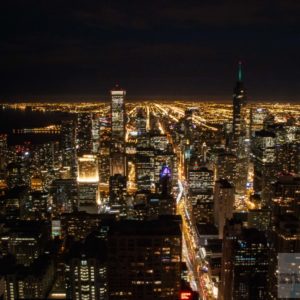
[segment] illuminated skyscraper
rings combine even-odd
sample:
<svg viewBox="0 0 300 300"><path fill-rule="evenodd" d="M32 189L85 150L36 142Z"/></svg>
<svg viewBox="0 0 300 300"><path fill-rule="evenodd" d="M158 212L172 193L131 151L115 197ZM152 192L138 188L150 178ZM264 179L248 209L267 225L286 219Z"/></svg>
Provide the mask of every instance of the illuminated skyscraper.
<svg viewBox="0 0 300 300"><path fill-rule="evenodd" d="M234 90L233 99L233 140L238 143L239 138L245 136L246 134L246 120L245 122L246 114L246 96L243 82L242 73L242 64L243 63L239 62L238 75L238 79Z"/></svg>
<svg viewBox="0 0 300 300"><path fill-rule="evenodd" d="M178 299L181 281L180 274L182 243L181 218L176 216L165 216L155 220L147 221L125 220L113 223L109 226L108 237L108 260L107 267L109 299L113 300L122 299L143 299L148 300L158 299L173 300Z"/></svg>
<svg viewBox="0 0 300 300"><path fill-rule="evenodd" d="M92 117L91 113L79 113L77 118L76 137L76 143L77 153L78 155L91 154L92 152Z"/></svg>
<svg viewBox="0 0 300 300"><path fill-rule="evenodd" d="M118 174L124 176L126 175L125 158L125 135L126 131L125 124L125 104L124 100L125 100L126 91L117 87L111 91L111 143L110 155L111 157L111 176Z"/></svg>
<svg viewBox="0 0 300 300"><path fill-rule="evenodd" d="M240 176L236 179L235 186L237 193L244 193L246 185L248 169L249 147L249 142L246 138L248 134L247 133L247 128L246 119L247 115L246 104L246 95L243 82L242 65L239 61L238 74L238 79L234 90L233 99L233 115L232 136L231 151L237 155L237 171Z"/></svg>
<svg viewBox="0 0 300 300"><path fill-rule="evenodd" d="M251 139L254 135L255 133L255 131L259 131L263 129L264 129L264 123L265 119L269 116L270 113L269 113L268 109L264 108L253 108L253 106L250 110L250 135Z"/></svg>
<svg viewBox="0 0 300 300"><path fill-rule="evenodd" d="M189 201L192 206L192 211L196 222L212 222L213 220L213 171L206 168L200 165L197 159L196 161L191 161L191 165L189 167L188 177L189 189L188 197Z"/></svg>
<svg viewBox="0 0 300 300"><path fill-rule="evenodd" d="M115 175L110 177L109 184L109 195L110 199L109 203L110 205L111 211L115 212L118 216L122 217L126 217L127 211L126 213L127 208L126 199L126 185L127 187L126 177L119 174L115 174Z"/></svg>
<svg viewBox="0 0 300 300"><path fill-rule="evenodd" d="M267 299L267 283L268 261L268 255L269 253L268 244L264 233L254 228L244 228L241 223L233 219L228 221L224 229L223 250L222 260L221 279L219 294L219 300L225 300L230 299L234 300L249 299Z"/></svg>
<svg viewBox="0 0 300 300"><path fill-rule="evenodd" d="M81 300L85 299L102 300L107 300L107 281L106 254L105 243L100 235L94 232L85 239L83 243L74 243L69 251L66 262L65 277L67 299L72 299Z"/></svg>
<svg viewBox="0 0 300 300"><path fill-rule="evenodd" d="M144 110L145 109L139 108L137 111L136 125L138 134L138 136L145 135L147 131L146 129L147 125L147 119L146 114Z"/></svg>
<svg viewBox="0 0 300 300"><path fill-rule="evenodd" d="M227 219L231 219L233 215L234 197L234 186L229 183L226 179L223 179L216 181L215 185L214 194L214 221L219 230L219 237L223 239L223 230Z"/></svg>
<svg viewBox="0 0 300 300"><path fill-rule="evenodd" d="M97 213L97 205L99 205L99 182L98 167L98 163L97 158L93 155L85 155L78 159L78 175L77 179L78 187L78 209L85 211L89 213Z"/></svg>
<svg viewBox="0 0 300 300"><path fill-rule="evenodd" d="M254 188L255 192L261 195L262 202L262 206L267 205L270 198L271 184L275 181L276 173L276 163L275 165L276 157L276 137L274 133L266 130L256 131L253 138L252 149L252 153L254 168Z"/></svg>
<svg viewBox="0 0 300 300"><path fill-rule="evenodd" d="M73 120L66 120L68 121L63 121L61 125L61 136L60 145L62 153L62 162L64 167L70 167L72 178L75 178L76 170L76 160L75 139L75 125Z"/></svg>
<svg viewBox="0 0 300 300"><path fill-rule="evenodd" d="M280 255L287 254L295 255L295 257L299 257L300 247L300 177L290 175L280 177L274 184L272 187L271 212L272 213L269 240L271 251L270 250L269 263L270 265L268 277L269 281L269 299L281 299L294 298L292 297L277 297L280 290L278 284L281 282L277 279L286 274L280 272ZM293 268L295 264L293 260L284 262L287 269ZM286 275L294 276L299 276L299 272L295 273L289 273ZM292 288L296 297L296 291L300 291L296 288ZM297 286L297 282L293 286ZM280 276L278 278L278 271Z"/></svg>

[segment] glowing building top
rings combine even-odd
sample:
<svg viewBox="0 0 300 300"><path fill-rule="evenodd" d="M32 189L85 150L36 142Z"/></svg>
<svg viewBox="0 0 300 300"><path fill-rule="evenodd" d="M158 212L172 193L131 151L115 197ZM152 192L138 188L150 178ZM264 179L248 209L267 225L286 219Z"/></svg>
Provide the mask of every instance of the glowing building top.
<svg viewBox="0 0 300 300"><path fill-rule="evenodd" d="M82 183L95 183L99 182L98 166L97 157L94 155L82 155L84 156L78 158L78 171L77 182Z"/></svg>

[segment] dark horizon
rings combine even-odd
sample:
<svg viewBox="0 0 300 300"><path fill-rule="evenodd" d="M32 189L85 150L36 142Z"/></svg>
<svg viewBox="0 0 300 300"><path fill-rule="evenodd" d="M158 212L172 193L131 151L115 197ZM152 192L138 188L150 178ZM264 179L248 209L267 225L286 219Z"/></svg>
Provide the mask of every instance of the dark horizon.
<svg viewBox="0 0 300 300"><path fill-rule="evenodd" d="M263 1L254 0L249 3L218 1L153 1L145 3L138 1L89 1L82 6L71 1L52 1L48 3L40 3L30 0L25 2L18 0L13 3L6 2L2 5L0 23L2 37L0 51L0 102L34 100L43 101L65 99L72 100L109 98L109 91L117 82L128 91L128 98L133 100L161 98L168 100L176 99L231 100L236 78L237 64L240 59L244 62L245 84L250 102L257 101L296 102L300 101L299 73L300 69L298 55L300 49L299 28L299 18L300 4L293 1Z"/></svg>

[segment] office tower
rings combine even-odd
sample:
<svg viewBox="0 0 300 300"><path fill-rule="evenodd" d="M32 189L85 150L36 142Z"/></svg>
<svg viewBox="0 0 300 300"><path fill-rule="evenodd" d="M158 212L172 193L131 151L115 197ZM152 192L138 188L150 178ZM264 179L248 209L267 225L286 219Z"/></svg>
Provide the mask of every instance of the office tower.
<svg viewBox="0 0 300 300"><path fill-rule="evenodd" d="M0 196L0 215L3 219L10 220L18 220L26 217L26 205L28 205L28 192L29 194L28 188L24 187L14 187L16 188L9 189L7 192Z"/></svg>
<svg viewBox="0 0 300 300"><path fill-rule="evenodd" d="M201 147L201 154L202 162L205 164L207 161L207 156L208 148L206 143L204 141Z"/></svg>
<svg viewBox="0 0 300 300"><path fill-rule="evenodd" d="M97 157L94 155L85 155L83 156L78 158L78 174L77 181L80 182L97 182L99 181L98 168L98 164Z"/></svg>
<svg viewBox="0 0 300 300"><path fill-rule="evenodd" d="M126 91L117 87L111 91L111 146L110 150L111 166L111 171L110 173L113 177L116 173L126 177L125 145L125 136L126 132L125 121L126 123L125 116L125 99Z"/></svg>
<svg viewBox="0 0 300 300"><path fill-rule="evenodd" d="M180 288L181 274L180 270L181 264L181 219L175 216L166 217L165 216L157 220L145 221L124 220L113 224L109 227L108 236L108 283L109 299L113 300L118 299L142 299L146 300L161 299L178 299Z"/></svg>
<svg viewBox="0 0 300 300"><path fill-rule="evenodd" d="M85 211L89 213L98 213L98 207L100 204L99 183L98 166L98 162L96 156L92 155L85 155L78 158L78 175L77 179L78 189L78 209L81 211Z"/></svg>
<svg viewBox="0 0 300 300"><path fill-rule="evenodd" d="M152 190L152 192L155 188L155 170L154 165L155 153L153 149L151 148L139 148L137 149L136 160L136 177L137 189L140 190Z"/></svg>
<svg viewBox="0 0 300 300"><path fill-rule="evenodd" d="M138 136L144 136L147 132L147 118L146 113L144 109L140 107L140 108L137 109L136 124L137 132Z"/></svg>
<svg viewBox="0 0 300 300"><path fill-rule="evenodd" d="M50 209L49 193L40 191L34 191L28 194L28 200L25 207L25 211L26 217L35 220L43 219L47 219L49 215Z"/></svg>
<svg viewBox="0 0 300 300"><path fill-rule="evenodd" d="M176 200L172 194L159 193L152 193L148 195L147 199L147 203L145 208L146 214L147 219L157 219L159 216L164 215L175 215L176 213Z"/></svg>
<svg viewBox="0 0 300 300"><path fill-rule="evenodd" d="M70 167L70 170L72 178L75 178L76 174L76 157L75 136L75 125L73 120L69 120L71 121L62 121L61 128L61 145L60 145L62 153L62 165L65 167Z"/></svg>
<svg viewBox="0 0 300 300"><path fill-rule="evenodd" d="M127 213L127 204L126 200L127 194L127 182L126 177L119 174L115 174L115 175L110 177L109 188L109 203L111 212L115 212L119 217L126 217Z"/></svg>
<svg viewBox="0 0 300 300"><path fill-rule="evenodd" d="M67 299L71 299L82 300L86 299L101 300L108 300L107 291L107 278L106 255L106 249L104 240L98 235L100 234L93 233L82 243L76 243L72 245L67 258L66 265L66 292Z"/></svg>
<svg viewBox="0 0 300 300"><path fill-rule="evenodd" d="M254 135L256 131L260 131L264 129L264 126L265 120L269 115L270 114L267 108L257 108L251 107L250 112L250 137L251 139Z"/></svg>
<svg viewBox="0 0 300 300"><path fill-rule="evenodd" d="M91 130L92 134L92 153L96 155L97 153L98 155L100 144L100 118L98 114L94 113L91 118L92 120Z"/></svg>
<svg viewBox="0 0 300 300"><path fill-rule="evenodd" d="M80 156L93 153L92 152L92 117L91 113L78 113L77 117L76 136L76 143L77 155Z"/></svg>
<svg viewBox="0 0 300 300"><path fill-rule="evenodd" d="M188 181L189 187L188 196L189 202L192 207L192 211L196 222L213 222L213 171L199 165L197 160L191 162L188 173Z"/></svg>
<svg viewBox="0 0 300 300"><path fill-rule="evenodd" d="M159 190L161 193L166 195L170 194L171 190L171 181L172 173L170 168L167 164L163 164L161 168L159 182Z"/></svg>
<svg viewBox="0 0 300 300"><path fill-rule="evenodd" d="M9 189L11 189L15 187L20 187L29 186L30 178L29 172L28 163L27 161L22 161L22 159L23 158L19 157L15 160L17 161L12 162L7 165L7 184Z"/></svg>
<svg viewBox="0 0 300 300"><path fill-rule="evenodd" d="M162 152L166 152L168 150L169 146L170 145L166 135L164 134L159 134L154 131L153 130L150 134L150 143L151 147L155 150L158 150Z"/></svg>
<svg viewBox="0 0 300 300"><path fill-rule="evenodd" d="M99 172L100 182L102 186L107 186L109 182L110 172L110 148L111 144L110 139L110 132L111 126L109 122L109 117L102 117L99 122L100 124L100 134L99 155Z"/></svg>
<svg viewBox="0 0 300 300"><path fill-rule="evenodd" d="M298 177L289 175L281 177L278 180L272 187L272 197L271 206L272 216L269 237L269 241L271 249L269 260L270 267L268 276L269 280L269 299L278 299L278 278L279 254L282 253L294 255L300 252L300 220L299 216L300 210L300 178ZM292 267L293 261L284 263L286 268ZM279 274L279 276L284 276L286 275ZM282 297L286 299L290 297Z"/></svg>
<svg viewBox="0 0 300 300"><path fill-rule="evenodd" d="M42 179L38 176L34 176L30 178L30 187L31 191L39 191L39 192L43 191L43 183Z"/></svg>
<svg viewBox="0 0 300 300"><path fill-rule="evenodd" d="M271 189L272 199L271 206L273 214L273 222L282 215L288 214L292 214L298 217L300 213L300 177L293 175L286 175L278 178L278 180L273 184Z"/></svg>
<svg viewBox="0 0 300 300"><path fill-rule="evenodd" d="M272 129L276 136L276 163L278 172L280 173L284 172L285 173L295 174L299 173L300 169L300 130L296 123L294 119L290 119L284 124L276 124Z"/></svg>
<svg viewBox="0 0 300 300"><path fill-rule="evenodd" d="M150 114L149 109L148 107L146 111L142 108L138 108L137 111L136 120L137 140L136 147L141 149L142 148L149 148L150 146L150 134L149 129L150 131Z"/></svg>
<svg viewBox="0 0 300 300"><path fill-rule="evenodd" d="M101 219L101 214L91 214L81 211L79 212L65 213L60 216L61 221L61 225L62 237L65 238L68 236L75 238L73 239L78 241L83 240L94 230L98 229Z"/></svg>
<svg viewBox="0 0 300 300"><path fill-rule="evenodd" d="M232 125L233 131L233 140L236 146L240 143L240 139L241 139L245 138L246 134L246 94L243 82L242 73L242 64L243 63L239 62L238 73L238 79L234 90L233 99L233 127Z"/></svg>
<svg viewBox="0 0 300 300"><path fill-rule="evenodd" d="M275 181L276 175L276 150L275 145L276 137L274 133L266 130L262 130L255 133L251 147L252 147L252 156L254 168L254 180L253 184L255 192L260 194L262 203L262 207L267 206L270 199L271 185Z"/></svg>
<svg viewBox="0 0 300 300"><path fill-rule="evenodd" d="M219 292L219 300L236 299L236 300L247 299L259 299L263 300L267 299L267 285L268 263L269 250L267 241L264 233L252 228L243 228L242 224L233 219L227 222L224 231L221 279L221 284Z"/></svg>
<svg viewBox="0 0 300 300"><path fill-rule="evenodd" d="M277 143L276 148L276 161L277 169L279 173L296 174L300 174L300 141L298 140L296 141L287 142L282 144Z"/></svg>
<svg viewBox="0 0 300 300"><path fill-rule="evenodd" d="M215 182L214 197L214 222L217 227L218 227L219 231L219 237L223 239L223 231L226 220L230 220L232 218L233 214L233 209L235 197L234 190L234 186L227 181L229 180L223 179L222 179Z"/></svg>
<svg viewBox="0 0 300 300"><path fill-rule="evenodd" d="M237 172L237 156L231 153L226 152L222 152L217 155L215 164L214 168L215 172L215 177L217 180L220 179L227 179L231 184L235 185L239 174Z"/></svg>
<svg viewBox="0 0 300 300"><path fill-rule="evenodd" d="M37 171L43 175L42 177L44 184L52 180L53 180L53 176L58 176L61 165L61 159L60 142L56 141L49 142L34 146L31 147L31 151L24 152L27 162L28 160L28 168L34 165L38 166Z"/></svg>
<svg viewBox="0 0 300 300"><path fill-rule="evenodd" d="M28 266L36 260L44 252L46 243L50 238L50 229L49 225L45 222L35 221L19 221L12 224L6 224L3 231L0 235L0 248L3 256L9 255L13 255L15 257L16 263L21 265Z"/></svg>
<svg viewBox="0 0 300 300"><path fill-rule="evenodd" d="M158 214L161 215L175 215L176 213L176 201L174 197L171 193L172 189L172 172L170 168L167 164L164 164L161 169L160 176L158 192L160 193L159 197Z"/></svg>
<svg viewBox="0 0 300 300"><path fill-rule="evenodd" d="M270 209L265 209L249 209L247 213L246 212L247 216L246 224L247 222L247 227L251 228L255 228L261 231L265 231L265 233L268 229L269 231L271 219L271 213Z"/></svg>
<svg viewBox="0 0 300 300"><path fill-rule="evenodd" d="M238 75L238 79L234 90L233 101L233 116L232 135L232 139L231 150L237 157L237 164L236 168L239 175L236 179L235 186L236 192L241 193L241 194L245 192L247 179L248 170L249 148L249 140L245 139L248 135L247 128L247 122L246 95L243 82L242 73L242 65L239 61Z"/></svg>
<svg viewBox="0 0 300 300"><path fill-rule="evenodd" d="M170 150L165 152L157 151L154 152L154 183L156 184L159 182L162 168L162 166L166 165L169 166L171 172L170 173L170 188L176 187L178 182L178 173L177 158L176 154L172 151L171 152Z"/></svg>
<svg viewBox="0 0 300 300"><path fill-rule="evenodd" d="M52 182L50 189L50 191L53 201L52 203L53 207L53 211L56 213L69 213L73 211L77 206L77 183L75 179L57 179Z"/></svg>
<svg viewBox="0 0 300 300"><path fill-rule="evenodd" d="M4 299L47 299L49 292L52 287L54 282L55 272L54 264L50 257L46 255L43 255L29 266L27 267L22 266L10 264L10 267L6 270L0 270L5 273L5 286Z"/></svg>

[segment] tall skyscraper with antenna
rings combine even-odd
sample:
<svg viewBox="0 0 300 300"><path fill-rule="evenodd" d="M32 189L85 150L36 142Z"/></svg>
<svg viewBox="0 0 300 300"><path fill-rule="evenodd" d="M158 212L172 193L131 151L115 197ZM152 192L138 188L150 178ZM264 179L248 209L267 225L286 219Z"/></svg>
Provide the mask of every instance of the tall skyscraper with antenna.
<svg viewBox="0 0 300 300"><path fill-rule="evenodd" d="M237 146L238 142L239 144L239 139L245 137L246 135L246 95L243 80L242 62L240 60L238 67L238 76L235 88L234 87L233 102L233 124L232 128L233 132L233 140Z"/></svg>
<svg viewBox="0 0 300 300"><path fill-rule="evenodd" d="M236 85L234 89L233 100L233 118L232 129L231 152L236 155L237 161L237 170L240 175L237 179L235 183L235 187L237 192L243 193L245 190L247 179L248 170L249 150L249 143L247 139L247 125L246 120L247 116L246 99L246 94L243 81L243 73L241 60L238 65L238 73Z"/></svg>

